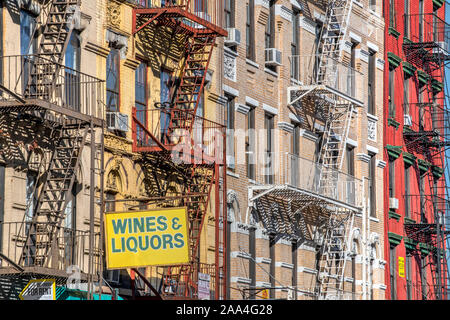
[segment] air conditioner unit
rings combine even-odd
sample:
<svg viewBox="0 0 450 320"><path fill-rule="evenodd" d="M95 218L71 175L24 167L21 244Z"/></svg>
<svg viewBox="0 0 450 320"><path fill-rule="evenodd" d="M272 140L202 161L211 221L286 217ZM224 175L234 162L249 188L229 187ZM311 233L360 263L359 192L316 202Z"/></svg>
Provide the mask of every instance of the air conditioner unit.
<svg viewBox="0 0 450 320"><path fill-rule="evenodd" d="M412 126L412 117L410 115L406 114L404 114L404 125L407 126Z"/></svg>
<svg viewBox="0 0 450 320"><path fill-rule="evenodd" d="M110 130L117 130L123 132L127 132L128 130L128 115L120 113L121 112L107 112L106 115L107 128Z"/></svg>
<svg viewBox="0 0 450 320"><path fill-rule="evenodd" d="M396 198L389 198L389 208L392 209L398 209L399 207L399 200Z"/></svg>
<svg viewBox="0 0 450 320"><path fill-rule="evenodd" d="M280 66L281 64L281 51L277 49L273 48L269 48L265 50L265 59L266 63L265 64L269 66Z"/></svg>
<svg viewBox="0 0 450 320"><path fill-rule="evenodd" d="M241 35L239 30L235 28L227 28L228 36L225 40L225 45L230 46L236 46L240 44Z"/></svg>

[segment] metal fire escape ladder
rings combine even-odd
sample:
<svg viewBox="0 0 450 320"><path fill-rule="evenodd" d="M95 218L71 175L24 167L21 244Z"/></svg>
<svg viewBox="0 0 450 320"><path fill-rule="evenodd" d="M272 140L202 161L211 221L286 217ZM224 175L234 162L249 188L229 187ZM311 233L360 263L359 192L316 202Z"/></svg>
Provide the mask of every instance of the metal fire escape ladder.
<svg viewBox="0 0 450 320"><path fill-rule="evenodd" d="M32 63L32 67L27 80L27 85L25 88L25 96L29 98L38 97L43 97L50 94L49 92L39 92L43 90L48 90L47 81L51 81L55 86L58 73L62 64L67 47L70 40L74 25L73 22L73 17L80 4L80 0L52 0L47 13L47 18L45 24L41 27L43 28L37 54L47 59L41 59L37 62ZM34 33L35 34L40 26L36 26ZM46 85L40 86L44 81Z"/></svg>
<svg viewBox="0 0 450 320"><path fill-rule="evenodd" d="M187 44L187 52L183 70L182 69L181 82L175 94L174 108L171 113L171 119L168 132L170 137L176 129L182 129L191 133L204 86L206 76L216 39L216 35L208 35L197 34L192 37L191 42Z"/></svg>
<svg viewBox="0 0 450 320"><path fill-rule="evenodd" d="M54 258L58 251L57 234L66 216L66 209L69 203L72 199L72 190L76 177L76 171L80 164L81 160L81 156L86 140L88 129L83 129L81 123L80 125L69 127L64 126L61 130L59 138L54 148L47 173L40 191L34 211L34 215L32 220L29 224L27 238L22 257L22 259L26 259L27 263L37 266L47 267L51 259L53 264L57 263L57 259L53 259L48 255L51 249Z"/></svg>
<svg viewBox="0 0 450 320"><path fill-rule="evenodd" d="M354 218L353 214L349 215L344 209L335 209L336 211L329 216L328 227L321 248L321 256L319 261L317 278L319 283L319 288L318 296L319 300L340 300L344 298L343 293L343 286L345 273L347 252L350 245L348 236L353 227Z"/></svg>
<svg viewBox="0 0 450 320"><path fill-rule="evenodd" d="M318 280L319 299L342 299L343 282L346 264L347 239L352 228L354 216L353 212L340 208L334 208L330 214L328 226L320 250L321 254L318 263ZM352 120L354 107L352 103L343 101L335 95L328 95L331 101L328 101L328 110L320 156L323 167L319 179L319 190L328 196L335 197L338 190L339 172L343 164L345 146ZM345 40L353 4L353 0L337 1L330 1L327 8L326 21L322 30L321 41L316 53L319 58L316 76L316 84L320 85L335 84L339 80L338 63L341 59L342 51L342 45Z"/></svg>

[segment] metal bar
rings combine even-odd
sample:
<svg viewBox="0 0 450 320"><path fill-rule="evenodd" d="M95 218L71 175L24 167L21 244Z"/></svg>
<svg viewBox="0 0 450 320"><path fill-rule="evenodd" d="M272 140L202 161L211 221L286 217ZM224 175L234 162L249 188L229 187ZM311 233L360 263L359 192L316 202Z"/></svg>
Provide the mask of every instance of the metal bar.
<svg viewBox="0 0 450 320"><path fill-rule="evenodd" d="M95 208L95 141L95 137L94 124L91 116L90 131L90 135L91 139L90 144L91 144L90 167L91 165L90 172L90 219L89 242L89 257L88 268L89 272L88 277L88 300L93 300L93 285L92 281L93 267L93 260L94 238L94 230Z"/></svg>

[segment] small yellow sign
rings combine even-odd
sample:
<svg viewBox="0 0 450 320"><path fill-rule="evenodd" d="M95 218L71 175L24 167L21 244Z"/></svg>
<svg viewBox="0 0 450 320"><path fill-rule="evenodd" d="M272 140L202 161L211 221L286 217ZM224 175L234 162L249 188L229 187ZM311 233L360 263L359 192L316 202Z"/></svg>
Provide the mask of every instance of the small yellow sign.
<svg viewBox="0 0 450 320"><path fill-rule="evenodd" d="M405 277L405 261L404 257L398 257L398 264L399 272L399 276L403 278Z"/></svg>
<svg viewBox="0 0 450 320"><path fill-rule="evenodd" d="M264 299L268 299L269 297L269 293L268 289L265 289L261 291L261 298Z"/></svg>
<svg viewBox="0 0 450 320"><path fill-rule="evenodd" d="M148 266L159 266L184 264L189 262L189 239L187 221L187 208L171 208L171 209L108 213L105 215L106 247L106 255L107 269L115 269L134 268Z"/></svg>

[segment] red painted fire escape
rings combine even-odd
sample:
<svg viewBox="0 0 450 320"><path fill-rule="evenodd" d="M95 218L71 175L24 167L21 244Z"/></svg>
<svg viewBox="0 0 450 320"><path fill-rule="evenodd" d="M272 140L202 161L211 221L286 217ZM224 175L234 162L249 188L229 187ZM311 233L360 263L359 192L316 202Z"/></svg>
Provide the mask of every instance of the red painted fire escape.
<svg viewBox="0 0 450 320"><path fill-rule="evenodd" d="M172 73L169 82L169 94L168 101L155 104L155 108L145 110L133 108L132 128L133 132L133 151L142 155L143 163L156 190L155 197L149 202L157 206L183 206L188 207L190 244L190 264L160 268L161 284L159 291L164 298L199 298L198 289L198 273L208 274L211 278L210 289L213 294L212 298L219 299L225 297L226 291L225 275L226 271L225 243L227 219L226 214L226 201L225 130L224 126L205 119L198 113L210 61L217 37L226 36L227 32L220 27L222 1L214 0L181 0L159 1L143 1L133 11L133 34L143 42L148 41L149 34L164 32L174 35L183 49L178 66ZM213 198L215 202L215 263L209 264L200 262L200 239L209 204ZM175 191L170 188L170 181L177 181L179 188ZM213 188L215 195L211 195ZM170 53L157 53L163 55Z"/></svg>

